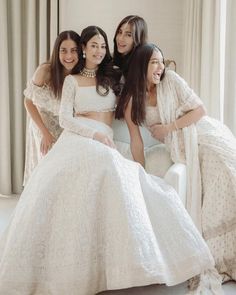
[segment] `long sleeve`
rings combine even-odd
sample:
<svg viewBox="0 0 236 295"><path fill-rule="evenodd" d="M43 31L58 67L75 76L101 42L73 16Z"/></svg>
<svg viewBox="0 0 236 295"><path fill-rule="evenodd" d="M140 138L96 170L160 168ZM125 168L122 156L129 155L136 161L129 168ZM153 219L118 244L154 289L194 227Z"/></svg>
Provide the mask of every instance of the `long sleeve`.
<svg viewBox="0 0 236 295"><path fill-rule="evenodd" d="M172 71L168 71L168 78L171 82L171 83L174 87L178 100L178 114L181 115L187 112L196 108L201 105L203 105L203 103L201 100L193 90L188 85L184 79L182 78L176 73Z"/></svg>
<svg viewBox="0 0 236 295"><path fill-rule="evenodd" d="M77 118L73 116L74 114L74 101L76 93L76 87L77 87L75 79L70 75L65 78L62 91L61 104L59 114L59 122L62 128L78 134L85 137L93 138L94 134L96 130L86 125L81 123Z"/></svg>

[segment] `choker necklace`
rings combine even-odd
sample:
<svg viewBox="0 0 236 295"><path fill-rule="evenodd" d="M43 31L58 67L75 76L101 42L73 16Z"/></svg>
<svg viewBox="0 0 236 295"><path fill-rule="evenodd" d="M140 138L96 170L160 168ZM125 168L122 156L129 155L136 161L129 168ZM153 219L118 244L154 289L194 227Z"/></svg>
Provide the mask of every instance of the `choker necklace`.
<svg viewBox="0 0 236 295"><path fill-rule="evenodd" d="M80 72L81 75L88 78L92 78L96 77L96 74L97 68L95 69L88 69L84 67Z"/></svg>

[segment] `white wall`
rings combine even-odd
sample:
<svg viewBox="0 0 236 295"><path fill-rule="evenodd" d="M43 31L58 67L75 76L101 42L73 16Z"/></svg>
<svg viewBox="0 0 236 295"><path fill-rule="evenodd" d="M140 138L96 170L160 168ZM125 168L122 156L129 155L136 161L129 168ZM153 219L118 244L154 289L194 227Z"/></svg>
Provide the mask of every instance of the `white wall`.
<svg viewBox="0 0 236 295"><path fill-rule="evenodd" d="M59 31L72 29L80 33L83 28L89 25L98 25L107 33L111 52L113 52L113 37L118 24L126 15L135 14L142 16L146 21L148 25L149 35L149 41L158 44L163 51L166 58L174 59L177 64L177 72L182 74L183 42L183 28L184 14L183 12L185 0L146 0L142 1L138 0L101 0L95 1L87 0L59 0Z"/></svg>

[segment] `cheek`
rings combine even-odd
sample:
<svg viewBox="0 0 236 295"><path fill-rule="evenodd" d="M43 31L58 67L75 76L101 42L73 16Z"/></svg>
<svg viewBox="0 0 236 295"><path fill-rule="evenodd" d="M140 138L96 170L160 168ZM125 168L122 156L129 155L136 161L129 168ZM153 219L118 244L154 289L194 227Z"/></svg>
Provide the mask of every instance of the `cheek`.
<svg viewBox="0 0 236 295"><path fill-rule="evenodd" d="M63 63L63 56L59 54L59 60L62 65Z"/></svg>

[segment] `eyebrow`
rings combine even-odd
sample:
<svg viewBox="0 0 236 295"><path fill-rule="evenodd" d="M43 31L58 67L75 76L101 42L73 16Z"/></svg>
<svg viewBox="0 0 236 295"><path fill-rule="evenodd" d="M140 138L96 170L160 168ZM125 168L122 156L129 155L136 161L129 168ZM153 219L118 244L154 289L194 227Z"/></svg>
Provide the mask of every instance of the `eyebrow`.
<svg viewBox="0 0 236 295"><path fill-rule="evenodd" d="M90 43L98 45L98 43L94 41ZM102 45L106 45L106 42L102 43L100 44Z"/></svg>
<svg viewBox="0 0 236 295"><path fill-rule="evenodd" d="M163 58L152 58L149 60L163 60Z"/></svg>
<svg viewBox="0 0 236 295"><path fill-rule="evenodd" d="M119 31L121 31L127 33L131 33L132 35L132 31L119 29Z"/></svg>
<svg viewBox="0 0 236 295"><path fill-rule="evenodd" d="M79 47L76 46L74 47L70 48L72 49L77 49ZM60 49L67 49L67 47L60 47Z"/></svg>

